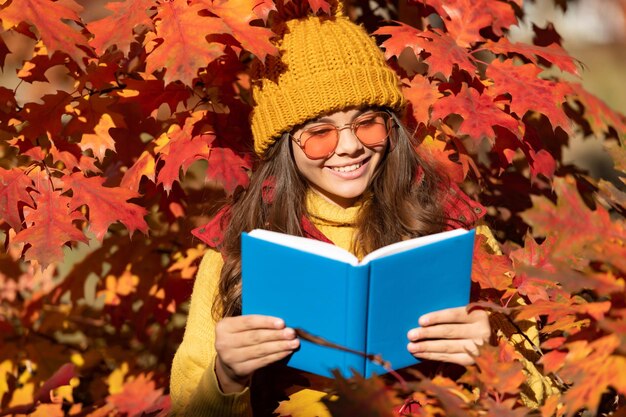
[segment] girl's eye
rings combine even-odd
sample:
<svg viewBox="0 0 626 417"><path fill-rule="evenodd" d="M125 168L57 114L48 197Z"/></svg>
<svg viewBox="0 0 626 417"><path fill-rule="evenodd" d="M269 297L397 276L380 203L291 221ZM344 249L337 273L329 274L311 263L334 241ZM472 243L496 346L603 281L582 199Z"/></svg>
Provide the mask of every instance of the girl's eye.
<svg viewBox="0 0 626 417"><path fill-rule="evenodd" d="M372 114L370 115L366 115L361 118L360 118L354 123L358 126L369 125L378 123L382 123L383 121L382 117L376 114Z"/></svg>
<svg viewBox="0 0 626 417"><path fill-rule="evenodd" d="M325 136L329 134L334 130L335 130L334 127L326 126L321 126L319 127L311 128L306 130L305 133L308 136Z"/></svg>

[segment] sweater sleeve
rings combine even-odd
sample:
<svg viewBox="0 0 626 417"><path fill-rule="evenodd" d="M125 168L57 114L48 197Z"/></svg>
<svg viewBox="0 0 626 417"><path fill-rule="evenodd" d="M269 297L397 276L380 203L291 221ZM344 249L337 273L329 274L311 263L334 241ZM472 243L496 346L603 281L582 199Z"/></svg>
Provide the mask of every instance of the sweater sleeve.
<svg viewBox="0 0 626 417"><path fill-rule="evenodd" d="M522 401L528 408L537 409L550 395L558 393L558 389L552 379L542 374L535 364L540 359L539 354L535 352L533 345L539 346L539 334L535 320L526 320L518 324L519 330L510 323L505 316L499 313L491 313L490 322L499 337L505 337L508 341L522 356L521 360L527 380L522 387L521 395ZM486 237L486 244L492 253L501 254L500 248L490 229L484 225L476 226L476 232ZM512 303L523 304L523 300L519 297Z"/></svg>
<svg viewBox="0 0 626 417"><path fill-rule="evenodd" d="M194 285L187 322L182 342L175 355L171 369L170 390L173 416L230 416L235 417L252 416L249 387L239 393L225 394L220 390L214 368L216 354L214 342L215 336L215 323L211 311L223 262L221 255L216 250L209 250L202 260Z"/></svg>

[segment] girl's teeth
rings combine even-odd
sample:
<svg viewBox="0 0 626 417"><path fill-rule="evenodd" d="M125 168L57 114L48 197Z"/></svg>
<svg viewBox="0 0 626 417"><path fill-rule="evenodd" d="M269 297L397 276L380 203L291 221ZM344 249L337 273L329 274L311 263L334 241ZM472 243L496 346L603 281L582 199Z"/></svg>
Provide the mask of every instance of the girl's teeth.
<svg viewBox="0 0 626 417"><path fill-rule="evenodd" d="M335 171L340 172L349 172L353 171L357 169L363 164L359 163L358 163L353 165L340 167L335 167L331 168Z"/></svg>

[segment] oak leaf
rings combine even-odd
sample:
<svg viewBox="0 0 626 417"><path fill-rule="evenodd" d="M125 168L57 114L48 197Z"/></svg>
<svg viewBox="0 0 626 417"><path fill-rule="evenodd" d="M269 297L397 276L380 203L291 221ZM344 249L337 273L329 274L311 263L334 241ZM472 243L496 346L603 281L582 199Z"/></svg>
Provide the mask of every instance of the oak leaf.
<svg viewBox="0 0 626 417"><path fill-rule="evenodd" d="M568 133L572 131L571 122L564 112L562 106L572 92L570 85L563 82L545 80L537 77L543 70L532 64L515 65L509 60L502 62L495 60L487 67L487 76L493 80L494 84L491 88L496 95L505 95L510 94L512 98L510 103L511 111L521 118L529 111L535 111L547 115L553 127L559 126Z"/></svg>
<svg viewBox="0 0 626 417"><path fill-rule="evenodd" d="M503 37L496 42L489 40L482 46L486 49L496 54L517 55L523 56L535 65L539 64L539 57L555 65L563 71L569 72L576 75L580 75L579 68L575 59L563 48L558 43L553 43L547 46L540 46L521 43L511 43L507 38Z"/></svg>
<svg viewBox="0 0 626 417"><path fill-rule="evenodd" d="M43 267L63 259L63 245L70 242L86 242L87 238L72 222L84 219L81 213L70 207L73 203L72 199L63 195L61 191L53 189L54 188L44 179L38 182L37 193L31 194L35 203L35 209L25 211L25 222L27 227L19 232L14 239L14 243L24 243L30 245L25 250L25 261L36 260Z"/></svg>
<svg viewBox="0 0 626 417"><path fill-rule="evenodd" d="M0 10L0 17L3 29L7 30L17 27L19 23L24 22L35 27L50 54L57 50L67 54L79 65L84 66L83 59L86 55L84 48L87 48L87 39L79 32L63 21L68 20L77 22L81 20L79 14L84 8L73 0L60 0L56 1L42 0L21 0L11 2L8 6ZM40 12L45 9L45 13Z"/></svg>
<svg viewBox="0 0 626 417"><path fill-rule="evenodd" d="M130 48L130 44L134 41L133 30L138 26L143 26L149 29L153 28L153 23L149 16L148 10L155 6L155 0L128 0L128 1L113 3L107 3L106 8L114 13L96 21L93 21L87 24L87 28L95 37L88 42L94 47L96 52L100 55L104 54L108 47L115 45L122 51L127 54Z"/></svg>
<svg viewBox="0 0 626 417"><path fill-rule="evenodd" d="M98 123L94 128L94 133L84 133L81 138L80 146L83 151L90 150L93 152L94 157L101 161L103 161L107 150L115 151L115 143L109 132L109 130L116 127L115 123L108 113L103 113Z"/></svg>
<svg viewBox="0 0 626 417"><path fill-rule="evenodd" d="M447 30L461 47L470 47L473 43L485 41L485 39L480 32L482 28L490 27L496 35L503 36L502 29L506 29L518 22L513 8L506 2L486 0L412 0L415 2L420 1L433 7L443 19Z"/></svg>
<svg viewBox="0 0 626 417"><path fill-rule="evenodd" d="M479 355L475 358L476 364L479 370L477 377L482 383L488 391L493 391L501 393L517 394L526 379L523 370L522 364L518 359L522 356L515 351L514 347L504 340L501 339L498 346L483 345L480 349Z"/></svg>
<svg viewBox="0 0 626 417"><path fill-rule="evenodd" d="M26 175L22 169L14 168L6 170L0 166L0 218L8 223L15 231L19 231L22 227L22 223L20 215L20 205L26 204L32 207L33 201L27 189L33 186L32 180Z"/></svg>
<svg viewBox="0 0 626 417"><path fill-rule="evenodd" d="M496 134L493 128L495 124L506 128L514 134L520 135L522 128L520 122L502 110L496 103L493 96L489 94L487 89L481 94L475 89L469 87L464 83L460 91L455 95L451 94L439 99L433 106L432 119L444 119L451 114L458 114L464 119L457 130L458 134L468 135L478 146L483 138L488 138L492 145L496 138Z"/></svg>
<svg viewBox="0 0 626 417"><path fill-rule="evenodd" d="M147 209L127 201L139 195L125 188L115 187L104 187L105 178L99 177L86 177L79 172L62 177L64 192L71 189L73 194L70 205L70 209L77 209L85 204L89 209L89 228L101 242L110 225L118 221L124 224L131 234L136 230L147 233L148 227L143 217L147 214Z"/></svg>
<svg viewBox="0 0 626 417"><path fill-rule="evenodd" d="M227 194L232 194L238 186L247 187L249 180L248 170L250 166L249 160L235 153L232 149L225 147L213 147L210 152L209 163L207 170L207 178L218 181L223 187Z"/></svg>
<svg viewBox="0 0 626 417"><path fill-rule="evenodd" d="M429 75L440 73L447 77L452 73L454 67L457 66L471 74L475 73L476 69L468 50L458 45L453 37L445 33L435 30L420 31L408 25L396 22L399 26L384 26L375 31L375 35L392 35L380 45L385 49L385 58L398 57L407 48L412 49L415 55L419 56L424 52L430 55L424 59L429 65Z"/></svg>
<svg viewBox="0 0 626 417"><path fill-rule="evenodd" d="M179 180L180 172L186 172L190 165L194 162L201 159L208 159L211 151L210 146L214 139L214 135L211 133L199 134L194 136L193 131L195 123L203 117L203 112L197 112L185 120L185 124L182 128L175 124L170 127L167 133L161 136L157 141L157 148L154 150L158 153L157 160L157 164L163 163L157 175L157 183L162 184L166 192L170 191L174 182Z"/></svg>
<svg viewBox="0 0 626 417"><path fill-rule="evenodd" d="M437 86L432 84L427 78L420 75L416 75L410 80L403 80L403 84L402 89L405 96L411 103L411 108L414 119L419 123L428 123L430 120L430 111L432 107L442 95Z"/></svg>
<svg viewBox="0 0 626 417"><path fill-rule="evenodd" d="M155 382L152 378L152 373L145 374L143 373L129 379L124 385L121 392L109 395L107 401L115 406L117 411L129 417L139 417L143 413L151 410L164 402L163 393L163 389L155 387Z"/></svg>
<svg viewBox="0 0 626 417"><path fill-rule="evenodd" d="M513 274L513 268L510 259L505 255L490 254L483 249L486 244L486 237L477 234L475 244L474 257L472 263L472 281L476 282L484 289L494 289L500 291L506 291L511 286Z"/></svg>

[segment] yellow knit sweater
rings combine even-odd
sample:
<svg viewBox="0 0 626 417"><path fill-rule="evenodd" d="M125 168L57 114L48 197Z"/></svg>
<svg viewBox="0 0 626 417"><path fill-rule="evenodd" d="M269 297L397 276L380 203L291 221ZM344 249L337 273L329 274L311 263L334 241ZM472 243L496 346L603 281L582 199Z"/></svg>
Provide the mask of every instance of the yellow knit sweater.
<svg viewBox="0 0 626 417"><path fill-rule="evenodd" d="M225 394L219 388L214 369L216 352L214 347L215 325L211 312L223 263L221 255L214 250L210 250L202 260L194 285L184 338L176 354L172 365L170 385L172 404L172 416L216 416L225 417L252 416L250 388L239 393ZM360 206L343 209L328 202L314 193L309 193L307 201L307 209L315 226L335 244L347 250L351 249L355 229L353 225ZM282 415L297 417L329 416L328 410L318 401L325 393L308 389L304 389L292 394L289 401L282 402L279 410ZM548 380L542 377L531 362L527 360L525 364L528 380L524 400L528 406L535 407L554 389ZM507 327L507 322L495 320L491 323L507 336L521 353L531 352L530 347L520 335L515 335L515 330ZM495 243L489 229L479 226L477 232L486 235L491 243ZM537 340L538 335L535 327L531 326L525 331L531 339Z"/></svg>

